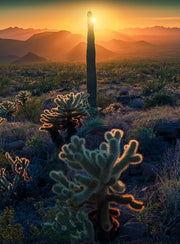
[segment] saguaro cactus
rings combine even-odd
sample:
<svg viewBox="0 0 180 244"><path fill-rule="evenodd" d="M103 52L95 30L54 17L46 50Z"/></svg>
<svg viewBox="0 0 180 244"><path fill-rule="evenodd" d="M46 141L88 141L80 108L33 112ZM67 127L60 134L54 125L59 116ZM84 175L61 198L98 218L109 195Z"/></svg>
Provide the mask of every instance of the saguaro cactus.
<svg viewBox="0 0 180 244"><path fill-rule="evenodd" d="M94 29L94 25L92 19L92 12L89 11L87 15L88 21L88 26L87 45L87 85L87 92L90 95L88 99L89 104L93 107L96 107L97 88L96 69L96 63L95 44Z"/></svg>

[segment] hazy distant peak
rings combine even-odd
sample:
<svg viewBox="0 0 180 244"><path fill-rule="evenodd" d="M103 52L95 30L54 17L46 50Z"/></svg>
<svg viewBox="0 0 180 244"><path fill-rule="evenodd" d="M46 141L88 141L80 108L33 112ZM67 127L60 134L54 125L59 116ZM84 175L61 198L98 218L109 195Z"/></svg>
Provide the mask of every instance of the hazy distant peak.
<svg viewBox="0 0 180 244"><path fill-rule="evenodd" d="M140 35L144 34L153 35L167 35L171 33L176 34L176 33L179 34L180 30L180 28L176 27L172 27L156 26L152 26L154 27L149 27L139 28L141 27L133 28L127 28L119 30L122 33L124 33L132 35Z"/></svg>
<svg viewBox="0 0 180 244"><path fill-rule="evenodd" d="M43 29L36 29L30 28L24 29L16 26L14 27L10 27L0 30L0 38L5 39L10 39L21 40L23 41L28 39L35 34L44 32L48 32L47 31L47 28ZM48 30L49 32L56 31L54 30Z"/></svg>
<svg viewBox="0 0 180 244"><path fill-rule="evenodd" d="M29 52L22 57L14 61L13 63L27 63L40 62L44 62L47 60L43 57L39 56L34 53L30 52Z"/></svg>

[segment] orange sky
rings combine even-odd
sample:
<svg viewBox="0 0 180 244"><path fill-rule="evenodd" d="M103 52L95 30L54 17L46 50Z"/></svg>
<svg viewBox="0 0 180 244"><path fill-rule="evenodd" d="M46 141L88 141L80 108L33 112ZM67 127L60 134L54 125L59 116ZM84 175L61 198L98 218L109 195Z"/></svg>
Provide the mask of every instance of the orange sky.
<svg viewBox="0 0 180 244"><path fill-rule="evenodd" d="M124 4L115 3L111 4L106 2L102 3L73 3L67 4L67 2L59 4L57 3L41 6L36 6L0 7L0 29L6 28L10 26L16 26L26 28L32 27L33 28L39 28L58 29L60 30L65 29L74 32L79 32L83 33L86 29L86 14L88 10L91 10L96 18L95 29L110 29L117 30L122 28L133 27L142 27L160 25L171 27L180 27L180 13L179 8L176 8L168 6L144 6L128 4L122 3Z"/></svg>

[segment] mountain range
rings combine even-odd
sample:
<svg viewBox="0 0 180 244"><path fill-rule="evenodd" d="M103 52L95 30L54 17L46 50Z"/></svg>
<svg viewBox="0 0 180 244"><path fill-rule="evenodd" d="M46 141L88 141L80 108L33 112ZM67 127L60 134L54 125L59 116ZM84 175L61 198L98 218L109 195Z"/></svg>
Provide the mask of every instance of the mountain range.
<svg viewBox="0 0 180 244"><path fill-rule="evenodd" d="M0 30L0 61L8 62L17 60L17 56L21 58L30 53L38 57L44 58L49 61L85 61L86 55L86 37L80 34L74 34L65 30L60 31L46 30L23 29L17 27L13 28L9 28L4 30ZM146 56L151 57L156 56L176 55L180 55L180 28L151 27L153 28L133 28L116 31L106 30L96 32L96 53L97 61L100 61L112 59L117 59L121 57L142 57ZM24 39L27 34L30 35L29 38L22 40L22 35ZM10 36L14 36L15 39L9 39ZM6 36L6 38L2 38L2 36Z"/></svg>
<svg viewBox="0 0 180 244"><path fill-rule="evenodd" d="M22 41L26 40L32 36L33 35L38 33L45 32L48 30L46 29L37 29L29 28L25 29L17 27L11 27L4 29L0 30L0 38L7 39L13 39L22 40ZM53 31L57 31L55 30L50 30Z"/></svg>

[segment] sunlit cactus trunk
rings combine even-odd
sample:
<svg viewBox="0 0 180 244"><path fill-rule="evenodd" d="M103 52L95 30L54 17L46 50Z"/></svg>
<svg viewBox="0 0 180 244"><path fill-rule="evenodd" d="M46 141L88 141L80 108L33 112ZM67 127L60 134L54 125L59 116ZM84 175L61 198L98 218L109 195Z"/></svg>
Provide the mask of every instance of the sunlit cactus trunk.
<svg viewBox="0 0 180 244"><path fill-rule="evenodd" d="M95 46L94 29L94 25L92 21L92 12L89 11L87 15L88 22L88 26L87 45L87 92L88 92L90 96L89 95L88 101L91 106L96 108L97 87L96 70L96 59Z"/></svg>

